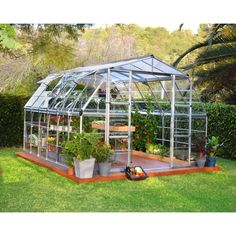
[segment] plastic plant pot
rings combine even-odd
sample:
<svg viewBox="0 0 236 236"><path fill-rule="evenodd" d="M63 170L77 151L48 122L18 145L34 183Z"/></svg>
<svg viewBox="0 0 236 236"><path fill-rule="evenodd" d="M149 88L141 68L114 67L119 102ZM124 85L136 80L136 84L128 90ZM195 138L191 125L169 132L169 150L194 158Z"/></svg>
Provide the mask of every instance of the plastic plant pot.
<svg viewBox="0 0 236 236"><path fill-rule="evenodd" d="M206 158L197 158L196 161L196 163L199 168L203 168L204 167L206 162Z"/></svg>
<svg viewBox="0 0 236 236"><path fill-rule="evenodd" d="M79 159L74 159L75 173L76 176L82 179L85 178L92 178L93 176L94 167L95 163L95 158L91 158L91 159L84 160L82 161L77 160Z"/></svg>
<svg viewBox="0 0 236 236"><path fill-rule="evenodd" d="M110 162L101 162L103 163L98 163L99 169L99 174L102 176L108 176L111 168L112 163Z"/></svg>
<svg viewBox="0 0 236 236"><path fill-rule="evenodd" d="M211 157L207 156L206 159L206 166L209 167L215 167L216 163L216 157Z"/></svg>

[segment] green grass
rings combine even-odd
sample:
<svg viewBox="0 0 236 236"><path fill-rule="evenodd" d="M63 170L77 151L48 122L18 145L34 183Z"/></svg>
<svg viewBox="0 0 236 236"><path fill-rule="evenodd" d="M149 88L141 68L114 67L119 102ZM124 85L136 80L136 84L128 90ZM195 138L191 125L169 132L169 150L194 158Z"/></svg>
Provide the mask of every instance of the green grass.
<svg viewBox="0 0 236 236"><path fill-rule="evenodd" d="M96 183L78 184L44 168L24 160L15 156L13 152L21 150L14 148L0 149L0 165L3 171L2 176L0 176L0 212L102 212L236 212L236 161L228 160L218 159L218 164L222 166L222 171L213 173L201 173L161 177L152 177L144 181L134 182L126 180Z"/></svg>

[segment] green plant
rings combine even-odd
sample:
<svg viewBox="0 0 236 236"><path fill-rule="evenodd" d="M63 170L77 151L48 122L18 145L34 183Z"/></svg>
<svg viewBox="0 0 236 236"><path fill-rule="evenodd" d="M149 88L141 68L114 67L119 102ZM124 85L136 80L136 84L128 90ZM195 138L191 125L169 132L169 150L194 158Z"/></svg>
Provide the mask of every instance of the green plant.
<svg viewBox="0 0 236 236"><path fill-rule="evenodd" d="M152 154L160 155L161 159L162 158L165 156L163 155L167 155L169 151L169 149L163 145L159 144L147 144L146 147L146 152Z"/></svg>
<svg viewBox="0 0 236 236"><path fill-rule="evenodd" d="M74 167L74 157L71 155L66 155L64 158L66 162L69 167Z"/></svg>
<svg viewBox="0 0 236 236"><path fill-rule="evenodd" d="M95 160L99 163L105 162L110 160L109 159L109 158L112 154L113 156L114 151L112 150L111 149L110 145L102 142L100 142L96 144L93 150L93 157L97 159Z"/></svg>
<svg viewBox="0 0 236 236"><path fill-rule="evenodd" d="M100 135L93 133L77 133L73 135L72 140L64 142L63 145L63 153L72 158L74 157L81 161L83 160L90 159L93 153L94 148L100 138Z"/></svg>
<svg viewBox="0 0 236 236"><path fill-rule="evenodd" d="M78 83L75 88L75 90L77 90L82 91L85 87L85 85L80 83Z"/></svg>
<svg viewBox="0 0 236 236"><path fill-rule="evenodd" d="M158 121L156 116L151 114L153 110L154 109L152 104L149 100L147 106L147 114L145 115L141 115L138 110L137 108L135 112L135 113L132 114L132 125L136 127L136 130L133 135L133 147L137 150L145 151L146 149L146 144L149 143L155 143L156 135L158 130L157 125L158 127Z"/></svg>
<svg viewBox="0 0 236 236"><path fill-rule="evenodd" d="M110 91L110 93L112 98L116 98L118 94L118 92L117 88L112 88Z"/></svg>
<svg viewBox="0 0 236 236"><path fill-rule="evenodd" d="M118 147L119 147L122 148L120 147L124 148L128 148L128 139L124 138L125 139L118 139L117 141Z"/></svg>
<svg viewBox="0 0 236 236"><path fill-rule="evenodd" d="M20 96L9 95L5 94L0 94L0 145L1 147L8 146L17 146L22 145L23 141L23 136L24 116L24 112L23 108L29 98Z"/></svg>
<svg viewBox="0 0 236 236"><path fill-rule="evenodd" d="M50 137L52 136L48 137L48 143L51 144L56 144L56 138L54 137Z"/></svg>
<svg viewBox="0 0 236 236"><path fill-rule="evenodd" d="M205 135L201 136L203 135L199 136L194 137L193 135L193 137L195 144L197 154L197 158L204 158L205 156L205 150L206 140Z"/></svg>
<svg viewBox="0 0 236 236"><path fill-rule="evenodd" d="M212 157L217 157L215 156L219 153L220 149L220 147L224 144L219 142L219 137L217 136L211 136L213 137L209 138L207 143L206 144L206 153L208 156L214 158Z"/></svg>

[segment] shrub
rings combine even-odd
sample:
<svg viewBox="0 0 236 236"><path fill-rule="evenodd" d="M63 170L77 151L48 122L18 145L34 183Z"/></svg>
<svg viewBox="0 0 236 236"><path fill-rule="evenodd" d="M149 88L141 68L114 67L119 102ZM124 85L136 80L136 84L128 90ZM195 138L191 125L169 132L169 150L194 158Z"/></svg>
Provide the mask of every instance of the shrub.
<svg viewBox="0 0 236 236"><path fill-rule="evenodd" d="M231 105L221 104L215 103L217 104L206 104L206 106L205 106L208 116L208 135L211 136L218 136L219 138L219 142L224 144L221 148L218 155L222 157L232 159L236 159L236 109L236 105Z"/></svg>
<svg viewBox="0 0 236 236"><path fill-rule="evenodd" d="M151 154L160 155L161 159L162 158L166 155L169 155L169 149L166 147L160 144L147 144L146 148L146 152Z"/></svg>
<svg viewBox="0 0 236 236"><path fill-rule="evenodd" d="M24 115L23 108L25 104L29 98L24 97L20 96L6 95L0 94L0 145L1 147L8 146L22 146L23 140L23 124Z"/></svg>
<svg viewBox="0 0 236 236"><path fill-rule="evenodd" d="M134 149L142 151L145 151L146 147L146 144L151 143L155 143L156 139L156 135L158 130L157 126L159 125L158 121L157 116L152 115L151 113L153 109L152 105L149 102L147 109L147 113L146 115L142 115L136 110L132 115L132 125L136 126L136 130L133 134L133 145Z"/></svg>
<svg viewBox="0 0 236 236"><path fill-rule="evenodd" d="M113 149L112 151L110 145L107 144L102 142L97 143L94 147L93 153L93 157L97 159L95 160L99 163L105 162L109 161L109 157L114 153Z"/></svg>

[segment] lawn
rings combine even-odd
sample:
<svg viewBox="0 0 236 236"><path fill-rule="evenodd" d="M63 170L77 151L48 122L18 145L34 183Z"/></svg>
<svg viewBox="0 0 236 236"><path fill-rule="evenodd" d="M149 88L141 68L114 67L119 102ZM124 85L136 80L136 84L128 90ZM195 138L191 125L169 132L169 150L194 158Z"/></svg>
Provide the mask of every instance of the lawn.
<svg viewBox="0 0 236 236"><path fill-rule="evenodd" d="M236 212L236 161L220 159L218 159L218 164L222 166L222 171L213 173L201 173L172 176L147 178L147 180L138 182L133 182L126 180L107 182L78 184L46 169L15 156L13 152L21 150L14 148L0 149L0 165L3 171L2 176L0 176L0 212Z"/></svg>

